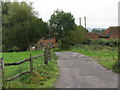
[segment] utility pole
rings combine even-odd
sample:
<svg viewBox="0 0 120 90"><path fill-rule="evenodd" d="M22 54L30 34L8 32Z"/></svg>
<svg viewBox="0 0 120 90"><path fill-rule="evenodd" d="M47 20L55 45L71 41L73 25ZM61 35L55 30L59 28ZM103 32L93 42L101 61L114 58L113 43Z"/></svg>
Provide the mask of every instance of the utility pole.
<svg viewBox="0 0 120 90"><path fill-rule="evenodd" d="M120 26L120 0L118 3L118 26Z"/></svg>
<svg viewBox="0 0 120 90"><path fill-rule="evenodd" d="M86 17L84 17L85 27L86 30Z"/></svg>
<svg viewBox="0 0 120 90"><path fill-rule="evenodd" d="M81 18L79 18L79 24L81 27Z"/></svg>

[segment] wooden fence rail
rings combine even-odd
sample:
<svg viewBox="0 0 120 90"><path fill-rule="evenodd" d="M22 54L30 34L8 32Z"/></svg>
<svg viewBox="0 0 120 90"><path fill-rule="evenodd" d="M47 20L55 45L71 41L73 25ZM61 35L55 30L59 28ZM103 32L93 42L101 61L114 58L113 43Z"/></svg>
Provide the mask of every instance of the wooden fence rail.
<svg viewBox="0 0 120 90"><path fill-rule="evenodd" d="M3 88L5 83L5 82L14 80L15 79L18 77L22 76L28 73L31 73L33 70L33 59L34 59L44 56L44 64L47 65L48 65L48 61L50 61L51 57L51 53L50 48L46 47L44 51L44 54L35 56L32 56L31 53L28 59L25 59L17 63L4 63L4 59L2 58L1 57L0 62L1 66L0 64L1 67L0 67L2 71L2 80ZM22 63L26 62L29 61L30 63L30 70L22 72L23 73L16 74L18 75L11 77L13 78L7 79L5 81L5 75L4 71L5 73L4 66L18 65L22 64Z"/></svg>
<svg viewBox="0 0 120 90"><path fill-rule="evenodd" d="M15 65L19 65L25 62L30 61L30 58L26 59L25 59L17 63L6 63L3 65L8 66ZM32 59L35 59L39 57L43 56L45 55L40 55L32 57Z"/></svg>
<svg viewBox="0 0 120 90"><path fill-rule="evenodd" d="M22 76L28 73L31 73L30 69L29 71L25 71L17 75L12 77L12 78L5 80L5 82L14 80L15 79L18 77Z"/></svg>

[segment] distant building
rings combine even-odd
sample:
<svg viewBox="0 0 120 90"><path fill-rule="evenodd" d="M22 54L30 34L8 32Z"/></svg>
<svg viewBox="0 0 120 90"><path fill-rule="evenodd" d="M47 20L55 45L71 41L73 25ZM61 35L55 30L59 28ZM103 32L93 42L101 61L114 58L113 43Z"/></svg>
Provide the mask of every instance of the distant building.
<svg viewBox="0 0 120 90"><path fill-rule="evenodd" d="M46 47L48 45L52 48L53 48L57 45L56 40L53 36L52 38L47 39L43 39L45 38L39 40L37 43L37 47Z"/></svg>
<svg viewBox="0 0 120 90"><path fill-rule="evenodd" d="M87 33L87 37L91 39L101 39L102 38L107 39L107 40L120 38L120 26L116 26L114 27L109 27L108 29L101 33L102 32L98 33L100 32L89 32Z"/></svg>
<svg viewBox="0 0 120 90"><path fill-rule="evenodd" d="M88 32L87 34L87 38L94 39L99 39L99 36L97 32Z"/></svg>
<svg viewBox="0 0 120 90"><path fill-rule="evenodd" d="M105 31L103 32L102 36L107 37L109 37L106 39L115 39L120 38L120 26L115 26L117 27L110 27Z"/></svg>

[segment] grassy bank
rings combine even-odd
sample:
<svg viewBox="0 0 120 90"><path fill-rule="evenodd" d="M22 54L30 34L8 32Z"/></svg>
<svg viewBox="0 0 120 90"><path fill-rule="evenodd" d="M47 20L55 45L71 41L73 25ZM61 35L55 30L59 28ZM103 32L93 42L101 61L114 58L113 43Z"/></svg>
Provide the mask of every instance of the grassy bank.
<svg viewBox="0 0 120 90"><path fill-rule="evenodd" d="M27 74L17 78L14 80L7 83L6 82L6 87L9 88L9 87L12 88L49 88L54 87L54 83L56 79L58 74L58 70L57 63L56 64L57 58L56 56L53 52L52 54L52 58L48 65L44 65L44 58L42 57L35 59L33 62L34 69L32 73ZM3 53L3 58L5 59L5 63L11 63L16 62L29 58L29 56L31 53L33 57L34 56L38 55L43 54L43 51L27 51L23 52L13 52ZM26 62L22 64L17 66L6 66L5 69L5 78L7 79L12 77L24 71L29 70L29 63L31 62Z"/></svg>
<svg viewBox="0 0 120 90"><path fill-rule="evenodd" d="M70 51L82 53L83 54L89 56L98 61L101 65L109 70L111 70L111 71L119 73L120 71L117 67L114 67L115 63L118 59L118 48L117 47L113 47L98 45L75 45L77 46L73 46L70 50Z"/></svg>

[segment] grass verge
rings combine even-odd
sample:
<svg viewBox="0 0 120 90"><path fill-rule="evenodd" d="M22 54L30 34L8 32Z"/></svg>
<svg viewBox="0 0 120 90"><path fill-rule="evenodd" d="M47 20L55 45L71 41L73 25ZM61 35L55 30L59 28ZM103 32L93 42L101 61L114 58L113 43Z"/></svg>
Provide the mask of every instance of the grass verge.
<svg viewBox="0 0 120 90"><path fill-rule="evenodd" d="M42 57L38 58L34 60L33 59L33 63L34 69L32 73L29 73L17 78L14 80L6 83L6 88L50 88L54 87L54 83L57 78L58 72L57 60L57 56L53 53L52 54L52 58L48 65L44 65L44 58ZM13 52L3 53L3 58L5 59L5 63L11 63L21 61L21 60L29 58L29 56L31 53L33 57L34 56L38 55L43 54L43 51L26 51L24 52ZM17 66L5 66L5 78L7 79L12 77L24 71L29 70L29 62L26 62L22 64Z"/></svg>
<svg viewBox="0 0 120 90"><path fill-rule="evenodd" d="M76 45L78 46L73 46L70 50L70 51L82 53L83 54L89 56L98 61L101 65L107 69L117 73L120 73L120 70L116 67L114 67L114 66L118 59L118 48L117 47L113 47L98 45Z"/></svg>

